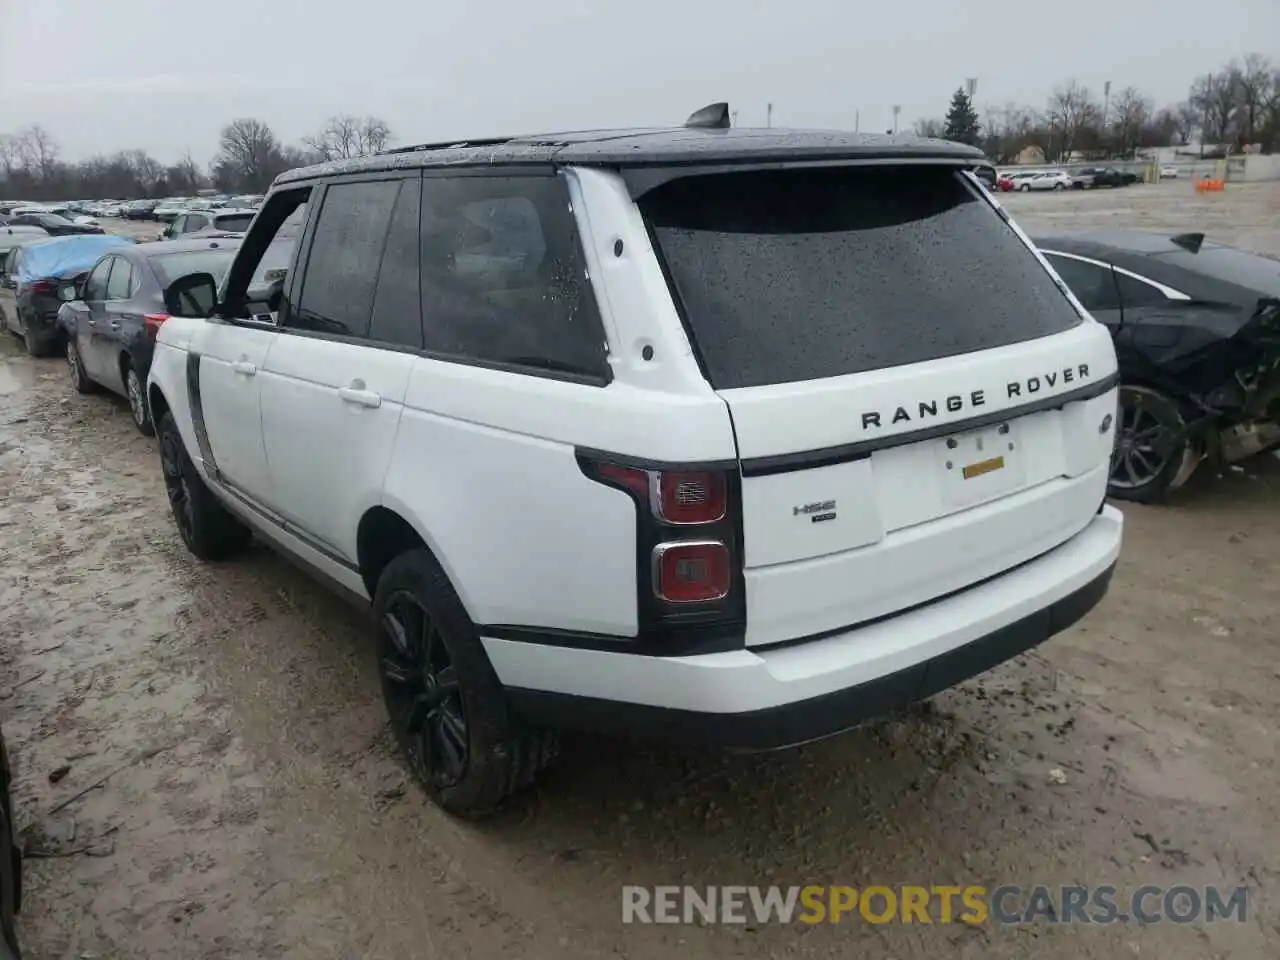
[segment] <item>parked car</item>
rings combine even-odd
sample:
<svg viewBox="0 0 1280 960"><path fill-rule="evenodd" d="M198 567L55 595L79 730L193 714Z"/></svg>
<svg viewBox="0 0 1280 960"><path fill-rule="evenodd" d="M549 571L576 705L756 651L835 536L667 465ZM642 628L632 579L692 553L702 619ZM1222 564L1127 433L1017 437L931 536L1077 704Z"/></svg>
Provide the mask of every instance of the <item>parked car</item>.
<svg viewBox="0 0 1280 960"><path fill-rule="evenodd" d="M10 267L16 276L14 316L9 319L11 332L23 338L28 352L34 356L47 356L62 351L62 330L56 321L61 303L59 292L66 280L73 280L85 273L104 251L116 247L132 245L132 241L115 235L58 237L25 245L10 255Z"/></svg>
<svg viewBox="0 0 1280 960"><path fill-rule="evenodd" d="M20 911L22 903L22 849L17 836L17 828L13 810L12 793L13 773L3 736L0 734L0 960L20 960L21 952L16 933L15 918Z"/></svg>
<svg viewBox="0 0 1280 960"><path fill-rule="evenodd" d="M263 200L262 195L241 195L232 197L226 201L225 206L240 209L250 209L255 210L260 207Z"/></svg>
<svg viewBox="0 0 1280 960"><path fill-rule="evenodd" d="M175 281L191 273L204 273L220 280L233 258L239 239L216 239L150 243L111 249L95 263L81 284L63 284L58 295L63 302L57 318L65 334L68 365L74 389L85 394L101 386L127 398L136 427L147 436L155 433L146 403L145 390L156 334L169 315L164 294Z"/></svg>
<svg viewBox="0 0 1280 960"><path fill-rule="evenodd" d="M1035 242L1080 302L1113 333L1121 373L1120 424L1109 484L1111 497L1152 503L1186 482L1201 462L1236 463L1280 442L1280 261L1207 241L1200 232L1173 237L1136 232L1098 231L1079 234L1036 238Z"/></svg>
<svg viewBox="0 0 1280 960"><path fill-rule="evenodd" d="M997 177L996 185L999 192L1008 192L1014 189L1015 182L1010 174L1006 173L1000 173Z"/></svg>
<svg viewBox="0 0 1280 960"><path fill-rule="evenodd" d="M147 199L134 201L124 207L122 213L123 219L134 220L147 220L154 219L153 213L160 202L156 200Z"/></svg>
<svg viewBox="0 0 1280 960"><path fill-rule="evenodd" d="M37 213L19 213L9 217L9 226L33 226L42 228L51 236L67 236L85 234L100 234L104 232L100 226L77 223L61 215L44 212Z"/></svg>
<svg viewBox="0 0 1280 960"><path fill-rule="evenodd" d="M80 215L76 215L72 218L73 222L80 225L95 226L101 226L100 221L95 217L82 214Z"/></svg>
<svg viewBox="0 0 1280 960"><path fill-rule="evenodd" d="M1098 168L1094 167L1080 169L1072 178L1072 186L1079 189L1090 189L1096 187L1115 187L1126 186L1140 181L1140 177L1136 174L1123 172L1113 167Z"/></svg>
<svg viewBox="0 0 1280 960"><path fill-rule="evenodd" d="M187 209L190 202L187 198L169 198L161 201L153 210L153 218L161 222L170 222Z"/></svg>
<svg viewBox="0 0 1280 960"><path fill-rule="evenodd" d="M1041 171L1027 177L1020 178L1017 182L1017 189L1021 191L1061 191L1070 188L1072 184L1072 178L1063 171Z"/></svg>
<svg viewBox="0 0 1280 960"><path fill-rule="evenodd" d="M1164 166L1160 168L1159 175L1160 179L1174 179L1178 178L1179 174L1178 168L1173 166Z"/></svg>
<svg viewBox="0 0 1280 960"><path fill-rule="evenodd" d="M1117 396L1115 350L1105 328L1089 319L966 172L981 154L961 144L824 132L732 130L722 103L669 130L595 132L419 147L288 172L277 178L223 282L196 274L174 283L169 299L190 306L160 327L148 388L168 500L185 545L203 560L233 555L256 533L369 603L384 697L406 762L445 809L470 816L490 810L555 756L554 727L571 725L765 749L832 735L896 704L930 695L1030 647L1079 618L1105 594L1120 545L1123 516L1104 504ZM310 213L289 268L266 298L246 289L268 238L304 203Z"/></svg>
<svg viewBox="0 0 1280 960"><path fill-rule="evenodd" d="M164 231L163 236L169 239L204 232L227 232L240 233L247 230L257 211L226 208L199 211L190 210L178 216Z"/></svg>

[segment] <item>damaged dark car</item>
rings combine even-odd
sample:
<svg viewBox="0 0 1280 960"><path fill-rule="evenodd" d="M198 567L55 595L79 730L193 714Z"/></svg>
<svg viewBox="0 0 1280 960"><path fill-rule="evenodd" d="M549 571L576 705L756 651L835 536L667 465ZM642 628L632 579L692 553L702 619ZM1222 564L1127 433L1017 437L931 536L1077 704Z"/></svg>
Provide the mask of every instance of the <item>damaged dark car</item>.
<svg viewBox="0 0 1280 960"><path fill-rule="evenodd" d="M1280 261L1209 241L1199 232L1170 237L1137 232L1098 231L1067 235L1034 237L1034 242L1083 306L1113 332L1122 378L1118 427L1108 493L1118 499L1154 503L1181 485L1206 461L1216 468L1241 461L1280 444Z"/></svg>

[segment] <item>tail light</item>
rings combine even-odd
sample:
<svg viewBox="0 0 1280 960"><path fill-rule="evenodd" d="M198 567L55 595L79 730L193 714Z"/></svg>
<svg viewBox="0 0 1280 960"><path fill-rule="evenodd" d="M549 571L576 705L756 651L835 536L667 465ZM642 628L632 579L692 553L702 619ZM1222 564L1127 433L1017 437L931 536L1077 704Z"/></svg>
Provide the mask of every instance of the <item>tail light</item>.
<svg viewBox="0 0 1280 960"><path fill-rule="evenodd" d="M636 510L637 606L640 648L656 654L677 655L741 647L745 631L745 591L741 560L741 491L738 470L720 465L635 465L580 455L578 460L586 476L628 494Z"/></svg>
<svg viewBox="0 0 1280 960"><path fill-rule="evenodd" d="M675 604L715 601L723 599L729 592L731 575L729 550L724 542L711 540L666 542L659 544L653 551L652 573L654 594L661 600Z"/></svg>
<svg viewBox="0 0 1280 960"><path fill-rule="evenodd" d="M35 280L30 286L30 291L34 294L39 294L56 295L58 287L57 281L47 280Z"/></svg>
<svg viewBox="0 0 1280 960"><path fill-rule="evenodd" d="M170 318L170 315L164 314L145 314L143 318L147 335L153 341L157 338L160 327Z"/></svg>

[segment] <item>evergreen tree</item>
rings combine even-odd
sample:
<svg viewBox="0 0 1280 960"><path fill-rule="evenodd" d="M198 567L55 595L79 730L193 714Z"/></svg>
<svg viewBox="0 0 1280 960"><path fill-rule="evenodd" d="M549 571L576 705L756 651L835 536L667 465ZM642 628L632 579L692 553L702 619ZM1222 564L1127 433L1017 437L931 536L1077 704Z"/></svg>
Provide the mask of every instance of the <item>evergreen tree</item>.
<svg viewBox="0 0 1280 960"><path fill-rule="evenodd" d="M946 117L944 138L974 146L979 145L981 138L981 130L978 116L967 94L961 88L956 90Z"/></svg>

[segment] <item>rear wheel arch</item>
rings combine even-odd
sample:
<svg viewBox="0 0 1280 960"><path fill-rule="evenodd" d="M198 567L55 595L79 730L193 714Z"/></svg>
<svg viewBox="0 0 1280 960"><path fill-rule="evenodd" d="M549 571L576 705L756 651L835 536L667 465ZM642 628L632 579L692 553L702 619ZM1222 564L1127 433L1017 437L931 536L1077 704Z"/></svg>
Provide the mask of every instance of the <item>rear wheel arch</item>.
<svg viewBox="0 0 1280 960"><path fill-rule="evenodd" d="M148 388L147 396L153 422L158 424L171 409L163 390L158 385L152 384Z"/></svg>

